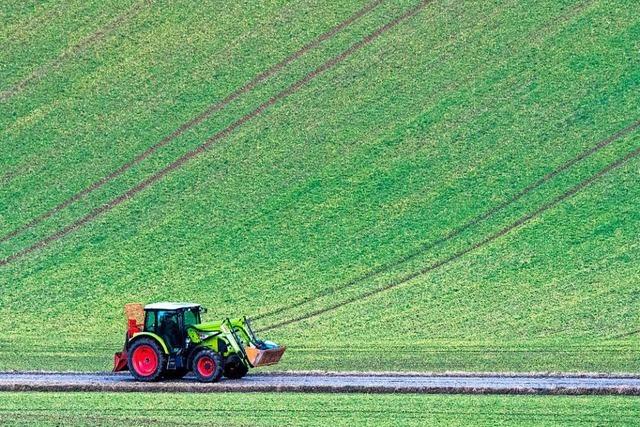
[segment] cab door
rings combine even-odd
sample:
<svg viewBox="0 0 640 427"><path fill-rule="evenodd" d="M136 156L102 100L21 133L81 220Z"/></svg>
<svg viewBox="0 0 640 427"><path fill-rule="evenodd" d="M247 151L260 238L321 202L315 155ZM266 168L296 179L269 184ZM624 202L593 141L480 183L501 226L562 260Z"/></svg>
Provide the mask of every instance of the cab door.
<svg viewBox="0 0 640 427"><path fill-rule="evenodd" d="M184 346L184 342L182 324L182 316L180 311L170 310L158 310L156 313L156 333L161 336L169 348L172 354Z"/></svg>

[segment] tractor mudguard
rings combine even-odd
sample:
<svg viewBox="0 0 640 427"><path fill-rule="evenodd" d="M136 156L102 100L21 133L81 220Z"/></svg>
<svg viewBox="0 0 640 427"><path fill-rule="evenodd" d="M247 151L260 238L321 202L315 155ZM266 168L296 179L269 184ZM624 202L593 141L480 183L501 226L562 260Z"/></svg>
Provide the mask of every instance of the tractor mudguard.
<svg viewBox="0 0 640 427"><path fill-rule="evenodd" d="M158 335L150 332L136 332L129 337L129 333L127 333L127 338L124 345L123 351L114 354L114 366L112 371L115 372L124 371L128 369L127 363L128 361L128 350L133 343L138 339L145 336L155 340L162 348L165 354L169 354L168 348L166 344L162 338Z"/></svg>
<svg viewBox="0 0 640 427"><path fill-rule="evenodd" d="M150 332L141 332L134 334L127 344L127 348L128 347L136 340L142 337L150 337L158 342L162 348L165 354L169 354L170 353L168 347L163 339L158 335L154 333Z"/></svg>
<svg viewBox="0 0 640 427"><path fill-rule="evenodd" d="M224 339L218 336L210 337L203 341L195 348L191 351L187 360L187 366L192 366L193 359L200 351L205 350L212 350L217 353L226 358L230 353L228 344L226 343Z"/></svg>

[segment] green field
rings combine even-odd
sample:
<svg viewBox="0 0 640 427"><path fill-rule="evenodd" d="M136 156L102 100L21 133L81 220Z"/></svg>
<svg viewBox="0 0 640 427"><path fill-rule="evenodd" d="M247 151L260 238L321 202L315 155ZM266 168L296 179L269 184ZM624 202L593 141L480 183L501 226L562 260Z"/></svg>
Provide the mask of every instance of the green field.
<svg viewBox="0 0 640 427"><path fill-rule="evenodd" d="M0 317L0 369L107 370L123 339L123 303L189 299L208 306L210 318L251 314L264 335L290 347L278 369L378 370L633 371L640 370L640 242L640 159L614 163L640 147L640 129L628 127L640 120L640 4L634 0L436 1L364 45L355 44L417 4L419 0L393 0L381 4L114 179L0 245ZM235 90L362 8L367 3L273 0L257 2L188 1L30 2L11 0L0 5L0 90L7 98L0 101L0 236L13 232L117 169ZM100 215L91 214L245 116L325 63L327 67L218 140L210 148ZM477 401L444 397L456 413ZM537 405L535 398L518 398L518 405ZM71 225L61 238L47 238Z"/></svg>
<svg viewBox="0 0 640 427"><path fill-rule="evenodd" d="M0 422L4 425L111 425L115 424L134 425L174 425L178 423L213 426L221 425L232 426L318 425L319 421L336 426L371 425L389 426L462 425L490 426L511 425L636 425L640 411L635 398L619 397L471 396L451 395L402 395L261 393L253 394L227 394L113 393L100 394L86 393L0 393L4 405L0 410Z"/></svg>

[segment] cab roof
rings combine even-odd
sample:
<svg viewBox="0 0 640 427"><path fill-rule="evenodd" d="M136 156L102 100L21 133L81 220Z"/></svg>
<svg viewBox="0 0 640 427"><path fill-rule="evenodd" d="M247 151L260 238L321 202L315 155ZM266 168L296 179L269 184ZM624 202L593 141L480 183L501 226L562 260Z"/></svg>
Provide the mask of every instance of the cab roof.
<svg viewBox="0 0 640 427"><path fill-rule="evenodd" d="M200 304L191 303L173 302L161 302L157 303L149 304L144 307L145 310L176 310L192 308L200 307Z"/></svg>

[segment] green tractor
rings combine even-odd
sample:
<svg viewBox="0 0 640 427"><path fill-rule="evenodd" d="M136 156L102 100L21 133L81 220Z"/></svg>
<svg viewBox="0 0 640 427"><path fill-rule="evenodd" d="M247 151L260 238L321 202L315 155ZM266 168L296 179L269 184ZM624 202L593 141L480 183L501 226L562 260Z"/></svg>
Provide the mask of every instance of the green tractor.
<svg viewBox="0 0 640 427"><path fill-rule="evenodd" d="M184 303L158 303L146 305L143 309L142 304L126 304L125 313L128 319L128 327L123 351L114 354L114 372L129 370L133 377L141 381L156 381L162 379L179 379L192 371L198 380L205 382L214 382L220 380L223 375L230 379L238 379L243 377L251 367L270 365L277 363L283 355L285 348L274 343L258 339L252 329L249 319L243 318L202 323L201 314L206 313L206 309L198 304Z"/></svg>

